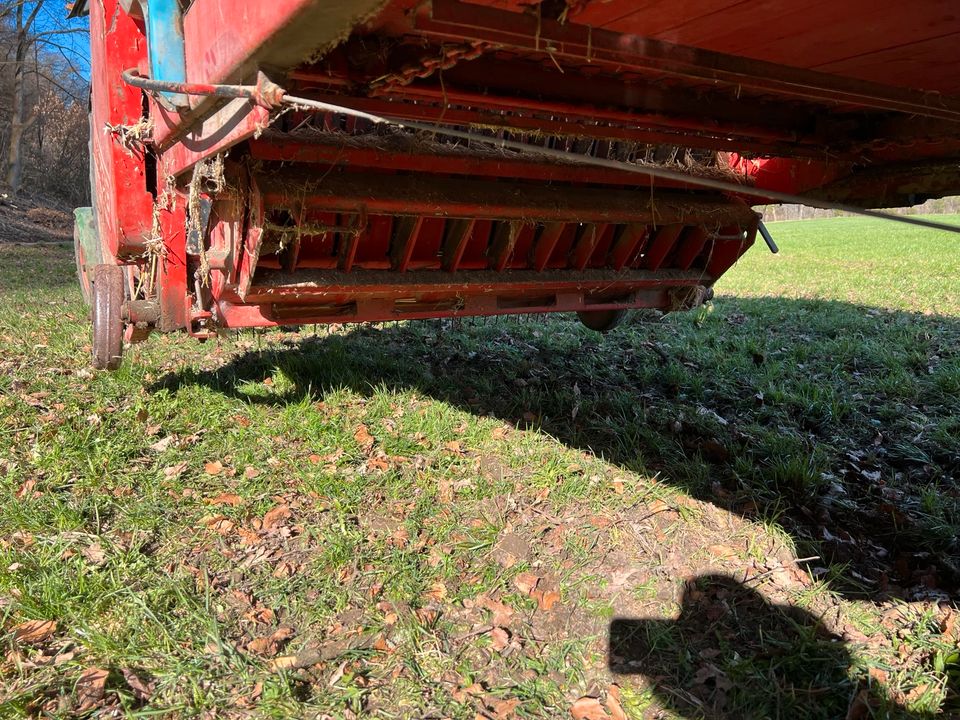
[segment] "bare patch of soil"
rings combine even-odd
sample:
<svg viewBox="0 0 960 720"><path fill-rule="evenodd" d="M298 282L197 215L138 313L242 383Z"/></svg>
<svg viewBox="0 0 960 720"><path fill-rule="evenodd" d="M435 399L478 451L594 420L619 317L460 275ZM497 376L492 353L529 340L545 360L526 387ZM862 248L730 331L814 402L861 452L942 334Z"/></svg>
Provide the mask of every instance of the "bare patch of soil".
<svg viewBox="0 0 960 720"><path fill-rule="evenodd" d="M0 243L71 242L73 235L73 214L67 209L40 197L23 196L13 197L8 193L0 192Z"/></svg>

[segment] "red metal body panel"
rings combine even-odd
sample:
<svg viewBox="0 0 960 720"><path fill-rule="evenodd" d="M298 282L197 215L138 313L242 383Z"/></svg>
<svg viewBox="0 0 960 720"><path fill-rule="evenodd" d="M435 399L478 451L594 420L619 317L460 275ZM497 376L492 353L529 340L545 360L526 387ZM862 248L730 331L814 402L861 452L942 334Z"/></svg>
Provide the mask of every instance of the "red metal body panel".
<svg viewBox="0 0 960 720"><path fill-rule="evenodd" d="M121 10L119 0L105 0L91 4L90 21L91 49L91 141L94 188L98 232L107 257L123 258L143 252L145 240L149 237L153 199L148 191L145 146L141 143L131 142L125 147L118 141L112 128L137 125L142 117L141 92L124 84L119 74L125 69L136 66L146 58L146 46L141 29L133 19Z"/></svg>

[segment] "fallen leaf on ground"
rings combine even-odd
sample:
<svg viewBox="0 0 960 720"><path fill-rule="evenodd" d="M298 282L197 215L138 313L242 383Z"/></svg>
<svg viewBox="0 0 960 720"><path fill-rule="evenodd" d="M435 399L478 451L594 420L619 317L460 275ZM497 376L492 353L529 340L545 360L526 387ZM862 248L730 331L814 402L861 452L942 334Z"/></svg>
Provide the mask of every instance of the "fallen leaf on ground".
<svg viewBox="0 0 960 720"><path fill-rule="evenodd" d="M42 642L51 636L57 630L57 622L50 620L30 620L13 627L15 639L19 642L32 644Z"/></svg>
<svg viewBox="0 0 960 720"><path fill-rule="evenodd" d="M628 720L627 716L620 701L620 689L618 685L612 683L608 689L605 704L611 716L612 720Z"/></svg>
<svg viewBox="0 0 960 720"><path fill-rule="evenodd" d="M92 564L98 566L104 564L106 560L106 554L101 544L96 542L82 549L81 554Z"/></svg>
<svg viewBox="0 0 960 720"><path fill-rule="evenodd" d="M648 504L648 508L651 513L660 513L670 508L667 503L660 499L656 499Z"/></svg>
<svg viewBox="0 0 960 720"><path fill-rule="evenodd" d="M360 424L355 432L354 437L355 439L361 447L367 448L373 445L376 439L370 434L368 427L364 424Z"/></svg>
<svg viewBox="0 0 960 720"><path fill-rule="evenodd" d="M292 514L290 508L286 505L279 505L270 510L264 515L261 528L265 531L269 531L277 528L286 520L290 518Z"/></svg>
<svg viewBox="0 0 960 720"><path fill-rule="evenodd" d="M230 519L223 515L214 515L212 516L206 516L200 519L200 524L209 529L222 535L227 535L234 529L235 525Z"/></svg>
<svg viewBox="0 0 960 720"><path fill-rule="evenodd" d="M223 471L223 465L220 461L206 462L204 466L205 471L208 475L215 476L219 474Z"/></svg>
<svg viewBox="0 0 960 720"><path fill-rule="evenodd" d="M396 529L387 540L387 544L399 548L405 548L409 542L410 537L409 532L405 527L402 526Z"/></svg>
<svg viewBox="0 0 960 720"><path fill-rule="evenodd" d="M148 701L152 697L156 684L152 681L146 681L130 668L121 668L121 671L128 685L133 692L134 696L143 701Z"/></svg>
<svg viewBox="0 0 960 720"><path fill-rule="evenodd" d="M496 720L507 720L514 716L516 708L519 706L520 702L518 699L509 699L491 702L490 707Z"/></svg>
<svg viewBox="0 0 960 720"><path fill-rule="evenodd" d="M288 627L282 626L269 636L253 638L247 645L247 650L260 655L270 657L276 655L281 645L293 636L293 630Z"/></svg>
<svg viewBox="0 0 960 720"><path fill-rule="evenodd" d="M494 627L490 633L493 648L499 652L508 647L510 640L510 635L508 631L500 627Z"/></svg>
<svg viewBox="0 0 960 720"><path fill-rule="evenodd" d="M170 447L174 440L174 436L167 436L150 445L150 449L157 453L161 453Z"/></svg>
<svg viewBox="0 0 960 720"><path fill-rule="evenodd" d="M539 609L543 611L550 611L556 602L560 601L560 595L558 591L554 590L547 590L549 591L541 592L537 591L532 593L537 601Z"/></svg>
<svg viewBox="0 0 960 720"><path fill-rule="evenodd" d="M574 720L609 720L610 717L602 705L599 699L590 697L582 697L574 702L570 709L570 712Z"/></svg>
<svg viewBox="0 0 960 720"><path fill-rule="evenodd" d="M538 576L528 572L522 572L514 578L514 584L524 595L530 595L535 589L540 579Z"/></svg>
<svg viewBox="0 0 960 720"><path fill-rule="evenodd" d="M211 505L223 505L236 506L243 503L243 499L238 495L231 493L223 493L215 497L207 500L207 503Z"/></svg>
<svg viewBox="0 0 960 720"><path fill-rule="evenodd" d="M108 671L101 668L93 667L85 670L81 673L77 681L76 686L78 705L77 712L81 713L94 708L101 702L104 696L106 682L108 675Z"/></svg>
<svg viewBox="0 0 960 720"><path fill-rule="evenodd" d="M425 594L429 598L438 602L439 602L445 599L447 595L447 589L445 585L441 580L433 583Z"/></svg>
<svg viewBox="0 0 960 720"><path fill-rule="evenodd" d="M188 464L185 460L175 465L164 468L163 472L165 477L171 480L179 478L187 468Z"/></svg>
<svg viewBox="0 0 960 720"><path fill-rule="evenodd" d="M483 687L477 683L472 683L471 685L458 688L450 693L456 702L465 703L470 697L482 695L484 691Z"/></svg>
<svg viewBox="0 0 960 720"><path fill-rule="evenodd" d="M737 550L727 545L710 545L707 550L716 557L723 560L735 559L738 555Z"/></svg>
<svg viewBox="0 0 960 720"><path fill-rule="evenodd" d="M382 457L368 459L367 464L367 470L386 471L389 467L389 462Z"/></svg>
<svg viewBox="0 0 960 720"><path fill-rule="evenodd" d="M464 451L460 442L458 441L450 441L445 444L445 448L450 451L457 454L464 454Z"/></svg>
<svg viewBox="0 0 960 720"><path fill-rule="evenodd" d="M28 496L32 496L37 481L33 479L29 479L22 484L16 493L17 499L22 499Z"/></svg>
<svg viewBox="0 0 960 720"><path fill-rule="evenodd" d="M479 606L488 610L492 613L491 624L495 626L505 627L509 625L515 615L515 611L509 606L502 602L494 600L485 596L476 602Z"/></svg>

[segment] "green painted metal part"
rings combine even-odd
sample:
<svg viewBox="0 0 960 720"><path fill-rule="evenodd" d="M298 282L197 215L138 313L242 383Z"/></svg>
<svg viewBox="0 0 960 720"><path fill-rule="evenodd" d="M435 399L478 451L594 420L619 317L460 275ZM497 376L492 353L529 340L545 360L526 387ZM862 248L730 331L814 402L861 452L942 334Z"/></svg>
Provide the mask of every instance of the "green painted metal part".
<svg viewBox="0 0 960 720"><path fill-rule="evenodd" d="M80 269L90 273L94 265L103 264L103 255L96 229L92 207L79 207L74 210L75 222L75 237L82 251L82 264L86 267ZM77 263L81 262L79 258Z"/></svg>

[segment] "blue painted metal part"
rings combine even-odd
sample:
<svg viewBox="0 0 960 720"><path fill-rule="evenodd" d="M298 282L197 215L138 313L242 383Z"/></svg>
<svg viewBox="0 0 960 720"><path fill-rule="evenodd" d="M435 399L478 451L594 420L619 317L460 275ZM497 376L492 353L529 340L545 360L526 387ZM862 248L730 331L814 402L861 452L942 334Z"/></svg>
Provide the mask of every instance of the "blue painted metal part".
<svg viewBox="0 0 960 720"><path fill-rule="evenodd" d="M146 20L150 74L152 78L176 82L186 82L185 56L182 19L178 0L147 0L146 5ZM165 98L178 108L190 106L186 95L174 93L161 93Z"/></svg>

